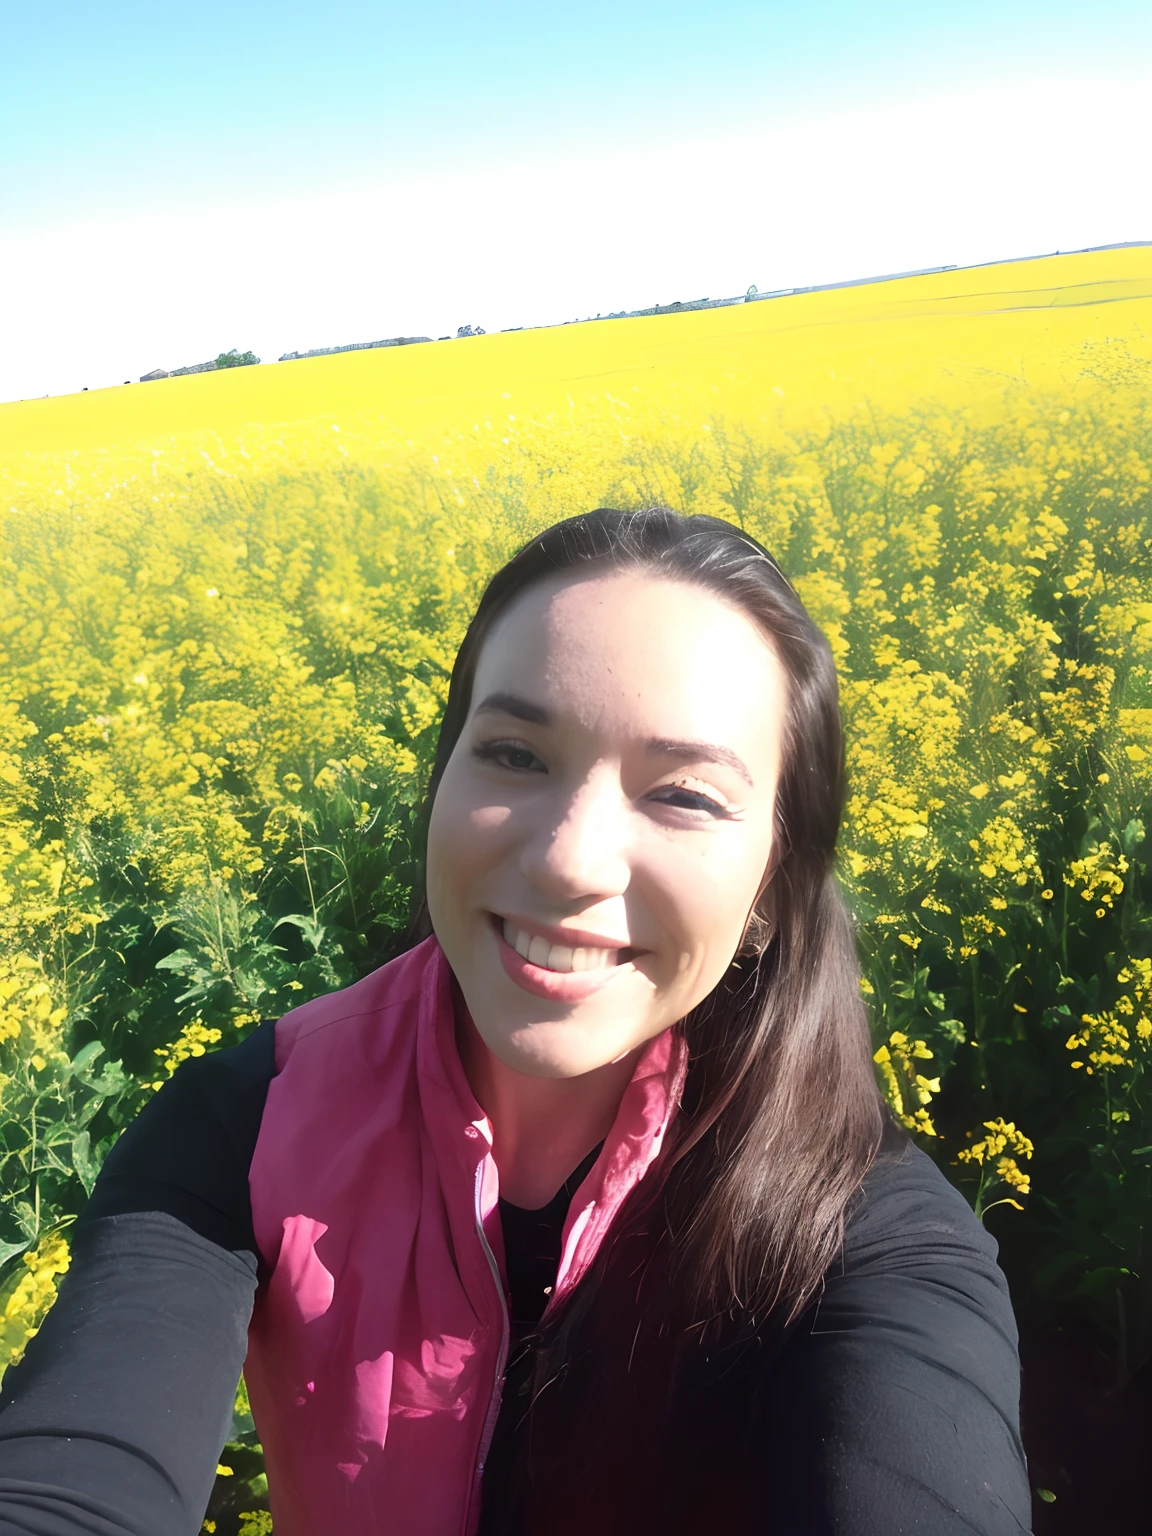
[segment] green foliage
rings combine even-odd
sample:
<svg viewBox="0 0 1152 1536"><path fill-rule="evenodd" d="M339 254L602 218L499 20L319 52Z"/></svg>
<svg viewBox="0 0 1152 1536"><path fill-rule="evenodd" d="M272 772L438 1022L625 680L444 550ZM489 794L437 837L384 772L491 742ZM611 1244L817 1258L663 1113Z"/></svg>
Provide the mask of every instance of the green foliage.
<svg viewBox="0 0 1152 1536"><path fill-rule="evenodd" d="M0 1220L8 1237L0 1243L0 1285L16 1259L29 1248L61 1231L74 1206L91 1192L100 1164L138 1100L136 1086L117 1062L96 1066L105 1049L99 1041L91 1041L70 1058L62 1051L15 1060L13 1075L4 1077L4 1113L0 1120ZM93 1127L105 1131L93 1141Z"/></svg>

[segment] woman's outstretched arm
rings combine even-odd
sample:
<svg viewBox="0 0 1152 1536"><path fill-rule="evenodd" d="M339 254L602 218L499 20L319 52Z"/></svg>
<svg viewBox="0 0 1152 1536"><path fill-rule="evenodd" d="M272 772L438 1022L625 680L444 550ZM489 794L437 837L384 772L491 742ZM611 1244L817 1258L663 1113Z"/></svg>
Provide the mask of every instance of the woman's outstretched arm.
<svg viewBox="0 0 1152 1536"><path fill-rule="evenodd" d="M247 1333L259 1272L248 1197L248 1168L272 1071L272 1024L267 1024L237 1048L186 1063L118 1140L73 1231L72 1260L55 1303L18 1366L8 1370L0 1394L0 1536L195 1536L204 1515L247 1347Z"/></svg>
<svg viewBox="0 0 1152 1536"><path fill-rule="evenodd" d="M1031 1498L1019 1426L1020 1375L1016 1327L995 1241L923 1151L908 1146L902 1158L884 1157L869 1176L864 1201L849 1225L843 1258L829 1274L823 1296L801 1324L764 1387L764 1429L770 1464L766 1487L771 1511L764 1527L779 1536L887 1536L914 1532L934 1536L1018 1536L1031 1530Z"/></svg>
<svg viewBox="0 0 1152 1536"><path fill-rule="evenodd" d="M55 1304L20 1364L9 1372L0 1406L0 1534L25 1536L191 1536L200 1529L221 1448L230 1431L232 1403L246 1350L246 1331L256 1285L256 1257L222 1250L167 1213L137 1211L77 1224L71 1264Z"/></svg>

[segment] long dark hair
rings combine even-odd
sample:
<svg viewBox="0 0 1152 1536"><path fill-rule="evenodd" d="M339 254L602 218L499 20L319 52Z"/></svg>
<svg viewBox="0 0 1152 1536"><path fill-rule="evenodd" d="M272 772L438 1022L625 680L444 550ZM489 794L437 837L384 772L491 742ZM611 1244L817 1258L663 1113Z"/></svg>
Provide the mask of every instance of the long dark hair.
<svg viewBox="0 0 1152 1536"><path fill-rule="evenodd" d="M619 1218L650 1210L657 1195L672 1230L676 1292L693 1317L706 1318L737 1308L762 1315L783 1302L792 1317L811 1299L842 1241L846 1209L876 1154L887 1118L875 1076L852 923L834 877L834 853L845 797L845 764L835 665L827 642L770 554L752 537L721 519L653 506L633 513L604 507L560 521L534 537L489 581L457 655L424 808L424 833L441 777L468 717L478 657L495 622L528 587L561 573L636 569L708 589L748 614L765 632L787 677L787 702L775 812L771 875L728 972L710 995L678 1024L689 1044L690 1063L683 1101L658 1162ZM408 948L433 932L422 890L415 891L411 922L399 948ZM595 1266L578 1290L595 1292Z"/></svg>

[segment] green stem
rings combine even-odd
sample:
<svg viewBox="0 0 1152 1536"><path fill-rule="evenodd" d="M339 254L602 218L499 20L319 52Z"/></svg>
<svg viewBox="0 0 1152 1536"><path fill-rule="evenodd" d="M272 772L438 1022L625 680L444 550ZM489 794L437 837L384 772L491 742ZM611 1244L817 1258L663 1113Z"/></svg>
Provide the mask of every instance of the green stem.
<svg viewBox="0 0 1152 1536"><path fill-rule="evenodd" d="M1068 965L1067 938L1068 903L1068 894L1069 888L1067 883L1063 883L1061 937L1061 949L1064 975L1067 975Z"/></svg>
<svg viewBox="0 0 1152 1536"><path fill-rule="evenodd" d="M969 957L969 963L971 974L973 1007L973 1037L977 1048L982 1092L987 1081L984 1041L983 1036L984 1018L980 985L979 958L978 953Z"/></svg>
<svg viewBox="0 0 1152 1536"><path fill-rule="evenodd" d="M987 1177L987 1167L982 1162L980 1170L980 1178L974 1205L974 1213L978 1219L982 1219L985 1207L983 1203Z"/></svg>
<svg viewBox="0 0 1152 1536"><path fill-rule="evenodd" d="M972 981L973 1009L973 1034L978 1042L982 1040L983 1016L979 974L978 953L969 957L969 964Z"/></svg>
<svg viewBox="0 0 1152 1536"><path fill-rule="evenodd" d="M313 919L314 923L318 921L318 917L314 894L307 857L307 850L303 840L301 818L297 812L298 832L309 893Z"/></svg>

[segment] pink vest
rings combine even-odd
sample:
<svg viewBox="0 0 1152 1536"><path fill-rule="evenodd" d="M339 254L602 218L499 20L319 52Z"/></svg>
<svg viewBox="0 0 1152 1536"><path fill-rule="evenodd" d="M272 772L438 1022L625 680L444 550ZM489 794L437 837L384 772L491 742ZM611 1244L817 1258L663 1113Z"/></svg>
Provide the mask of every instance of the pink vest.
<svg viewBox="0 0 1152 1536"><path fill-rule="evenodd" d="M478 1522L481 1473L498 1412L508 1345L504 1260L490 1124L471 1092L456 1050L451 970L437 940L431 938L349 988L316 999L282 1017L275 1026L276 1063L249 1175L256 1244L273 1273L256 1295L244 1372L265 1456L276 1536L471 1536ZM617 1209L656 1156L682 1091L687 1064L685 1043L670 1028L645 1046L600 1156L573 1198L563 1230L562 1255L550 1307L586 1272Z"/></svg>

